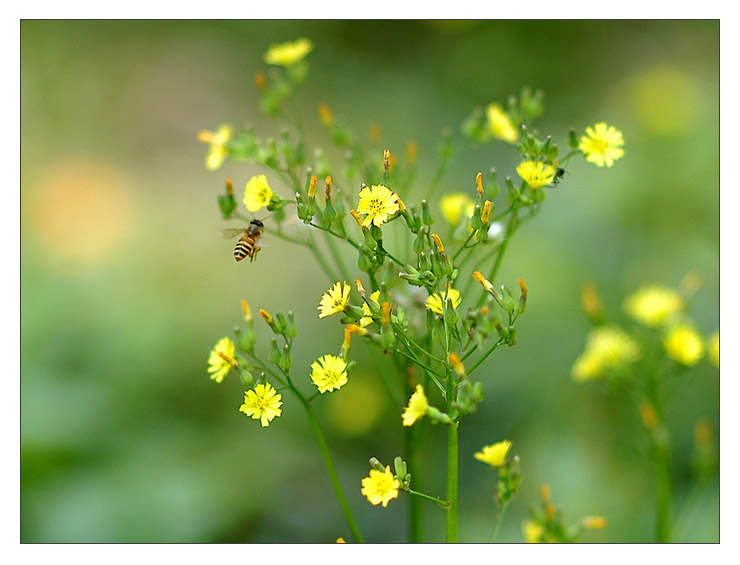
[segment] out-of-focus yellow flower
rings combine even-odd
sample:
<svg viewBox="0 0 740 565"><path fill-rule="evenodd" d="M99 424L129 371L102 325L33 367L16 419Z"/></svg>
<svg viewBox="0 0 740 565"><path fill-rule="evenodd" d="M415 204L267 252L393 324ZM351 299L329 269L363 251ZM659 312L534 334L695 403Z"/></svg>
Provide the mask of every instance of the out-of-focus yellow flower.
<svg viewBox="0 0 740 565"><path fill-rule="evenodd" d="M260 420L262 427L267 427L272 419L281 415L282 396L268 383L256 385L255 389L246 392L244 402L239 410L249 416L256 420Z"/></svg>
<svg viewBox="0 0 740 565"><path fill-rule="evenodd" d="M463 217L463 213L467 217L471 217L473 213L475 204L467 194L458 192L445 195L440 202L440 209L446 221L454 226L458 226Z"/></svg>
<svg viewBox="0 0 740 565"><path fill-rule="evenodd" d="M423 388L422 384L416 384L415 391L410 398L407 406L402 415L403 426L411 426L425 415L429 406L428 401Z"/></svg>
<svg viewBox="0 0 740 565"><path fill-rule="evenodd" d="M688 366L695 365L701 359L705 352L704 345L701 335L692 327L686 324L678 324L670 329L664 341L664 346L667 353L670 357L682 364Z"/></svg>
<svg viewBox="0 0 740 565"><path fill-rule="evenodd" d="M524 538L526 543L542 543L545 530L542 525L532 520L527 520L523 523L522 527Z"/></svg>
<svg viewBox="0 0 740 565"><path fill-rule="evenodd" d="M603 377L608 369L624 365L636 361L639 356L639 346L629 334L614 326L599 326L589 333L585 350L576 360L571 371L572 378L577 381L585 381Z"/></svg>
<svg viewBox="0 0 740 565"><path fill-rule="evenodd" d="M277 44L272 44L264 54L264 63L283 66L291 66L301 61L310 53L313 48L313 43L308 39L304 38L300 38L294 41L289 41Z"/></svg>
<svg viewBox="0 0 740 565"><path fill-rule="evenodd" d="M452 306L456 309L460 304L462 299L459 291L449 286L443 297L439 292L429 296L426 302L426 307L436 314L443 315L444 311L443 306L448 300L452 300Z"/></svg>
<svg viewBox="0 0 740 565"><path fill-rule="evenodd" d="M595 164L600 167L606 166L611 167L615 161L624 155L624 151L622 148L624 141L622 133L614 127L602 122L586 128L586 135L582 136L579 146L579 148L584 154L586 160Z"/></svg>
<svg viewBox="0 0 740 565"><path fill-rule="evenodd" d="M206 158L205 165L208 170L214 171L221 167L228 156L228 149L226 145L231 139L233 130L232 126L228 124L222 124L216 132L212 132L205 130L200 132L198 138L201 142L207 143L210 145Z"/></svg>
<svg viewBox="0 0 740 565"><path fill-rule="evenodd" d="M319 311L319 318L330 316L343 311L348 301L351 288L347 283L342 283L338 282L324 294L321 299L318 307Z"/></svg>
<svg viewBox="0 0 740 565"><path fill-rule="evenodd" d="M504 464L506 457L512 444L509 440L504 440L493 444L484 446L481 451L475 453L474 456L477 460L487 463L494 467L498 467Z"/></svg>
<svg viewBox="0 0 740 565"><path fill-rule="evenodd" d="M390 469L387 465L384 472L374 469L370 470L369 476L362 479L362 486L361 493L374 505L382 504L385 508L390 501L398 496L400 486L400 482L394 477Z"/></svg>
<svg viewBox="0 0 740 565"><path fill-rule="evenodd" d="M719 332L717 331L710 336L708 340L708 354L709 362L716 367L719 368Z"/></svg>
<svg viewBox="0 0 740 565"><path fill-rule="evenodd" d="M541 161L533 161L529 160L521 163L516 170L520 177L533 189L537 189L541 187L552 183L554 179L555 170L551 165L547 165Z"/></svg>
<svg viewBox="0 0 740 565"><path fill-rule="evenodd" d="M236 363L234 359L235 346L233 341L227 337L220 339L211 351L208 359L210 378L220 384Z"/></svg>
<svg viewBox="0 0 740 565"><path fill-rule="evenodd" d="M488 130L492 136L512 144L516 143L519 138L519 133L508 115L498 103L491 103L486 109L486 113L488 124Z"/></svg>
<svg viewBox="0 0 740 565"><path fill-rule="evenodd" d="M360 191L357 213L366 215L362 223L363 227L368 227L371 223L378 227L389 219L387 218L399 211L399 201L398 196L383 185L373 185L370 187L365 187Z"/></svg>
<svg viewBox="0 0 740 565"><path fill-rule="evenodd" d="M311 365L312 369L311 379L318 389L321 394L335 390L347 383L347 365L342 358L332 355L324 355Z"/></svg>
<svg viewBox="0 0 740 565"><path fill-rule="evenodd" d="M679 292L673 289L659 285L652 285L641 288L635 293L627 297L624 303L624 310L630 317L641 323L650 327L659 327L668 323L674 315L684 308L684 302Z"/></svg>

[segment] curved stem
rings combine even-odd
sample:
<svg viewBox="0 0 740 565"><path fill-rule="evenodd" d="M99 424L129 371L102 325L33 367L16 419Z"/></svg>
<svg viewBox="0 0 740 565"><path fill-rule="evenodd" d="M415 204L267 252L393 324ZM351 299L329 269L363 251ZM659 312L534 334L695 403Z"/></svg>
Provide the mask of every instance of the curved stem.
<svg viewBox="0 0 740 565"><path fill-rule="evenodd" d="M361 544L363 540L355 521L347 500L342 488L326 441L315 413L311 405L302 393L289 383L290 389L301 402L305 408L315 434L326 467L335 491L336 496L344 515L345 519L355 541Z"/></svg>

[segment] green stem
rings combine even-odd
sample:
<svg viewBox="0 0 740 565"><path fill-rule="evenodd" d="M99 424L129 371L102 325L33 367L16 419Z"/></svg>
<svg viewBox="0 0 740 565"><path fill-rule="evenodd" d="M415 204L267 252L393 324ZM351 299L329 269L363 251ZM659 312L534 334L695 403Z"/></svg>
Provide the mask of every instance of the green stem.
<svg viewBox="0 0 740 565"><path fill-rule="evenodd" d="M507 502L503 504L500 510L497 515L497 519L495 527L490 539L489 543L496 543L500 530L505 512L509 502L508 500Z"/></svg>
<svg viewBox="0 0 740 565"><path fill-rule="evenodd" d="M447 469L447 498L449 505L447 509L446 534L446 543L457 543L458 499L458 432L459 424L453 421L448 427L448 446ZM448 387L448 406L451 405L452 391L452 387Z"/></svg>
<svg viewBox="0 0 740 565"><path fill-rule="evenodd" d="M335 491L336 496L344 515L345 519L354 539L358 543L362 543L363 540L355 521L347 500L342 488L326 441L315 413L311 405L301 392L296 389L290 382L289 385L291 390L299 399L305 408L315 434L326 467Z"/></svg>
<svg viewBox="0 0 740 565"><path fill-rule="evenodd" d="M672 536L671 511L672 501L672 493L670 473L669 450L665 434L661 434L662 438L656 437L654 447L654 460L656 484L656 539L657 543L670 543Z"/></svg>
<svg viewBox="0 0 740 565"><path fill-rule="evenodd" d="M406 490L410 495L414 495L416 496L436 503L444 508L448 508L449 502L445 500L439 499L441 498L431 496L411 489Z"/></svg>

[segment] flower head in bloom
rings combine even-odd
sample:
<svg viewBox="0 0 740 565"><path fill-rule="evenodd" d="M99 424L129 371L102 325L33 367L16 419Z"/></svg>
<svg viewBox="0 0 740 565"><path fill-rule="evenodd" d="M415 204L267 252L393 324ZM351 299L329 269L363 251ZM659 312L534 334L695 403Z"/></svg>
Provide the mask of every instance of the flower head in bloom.
<svg viewBox="0 0 740 565"><path fill-rule="evenodd" d="M273 192L269 185L265 175L258 175L251 178L246 185L244 199L244 203L248 211L255 212L270 204L273 197Z"/></svg>
<svg viewBox="0 0 740 565"><path fill-rule="evenodd" d="M709 362L716 367L719 367L719 333L720 332L716 331L709 337L708 342L708 350Z"/></svg>
<svg viewBox="0 0 740 565"><path fill-rule="evenodd" d="M504 464L506 456L512 444L511 442L507 440L502 441L491 445L484 446L481 451L474 454L475 458L481 461L489 464L494 467L498 467Z"/></svg>
<svg viewBox="0 0 740 565"><path fill-rule="evenodd" d="M281 415L282 411L279 407L282 405L281 396L269 383L255 385L255 389L245 392L244 404L238 409L242 412L256 420L260 420L262 427L267 427L272 419Z"/></svg>
<svg viewBox="0 0 740 565"><path fill-rule="evenodd" d="M516 170L519 175L533 190L552 183L554 179L555 170L551 165L547 165L541 161L530 161L521 162Z"/></svg>
<svg viewBox="0 0 740 565"><path fill-rule="evenodd" d="M342 283L338 282L323 295L318 306L319 312L319 318L327 317L343 311L348 301L351 288L347 283Z"/></svg>
<svg viewBox="0 0 740 565"><path fill-rule="evenodd" d="M383 223L387 221L388 217L399 211L399 205L398 196L383 185L373 185L370 187L365 187L360 191L357 213L366 215L363 221L363 227L368 227L371 223L378 227Z"/></svg>
<svg viewBox="0 0 740 565"><path fill-rule="evenodd" d="M382 504L385 508L390 501L398 496L400 486L400 482L391 473L390 466L386 466L385 471L382 472L375 469L370 470L369 475L362 479L362 486L361 493L374 505Z"/></svg>
<svg viewBox="0 0 740 565"><path fill-rule="evenodd" d="M236 363L233 358L235 350L235 346L233 341L227 337L220 339L211 351L208 360L208 371L210 374L210 378L220 384Z"/></svg>
<svg viewBox="0 0 740 565"><path fill-rule="evenodd" d="M600 167L606 166L611 167L615 161L624 155L624 151L622 148L624 141L622 133L614 127L602 122L586 128L586 135L582 136L579 147L588 161L593 163Z"/></svg>
<svg viewBox="0 0 740 565"><path fill-rule="evenodd" d="M640 352L638 345L629 334L614 326L599 326L589 334L585 350L574 363L571 372L572 378L577 381L585 381L602 377L608 369L621 366L637 360Z"/></svg>
<svg viewBox="0 0 740 565"><path fill-rule="evenodd" d="M362 308L364 316L360 318L359 323L361 327L365 327L373 322L372 313L369 308L367 304L363 302ZM370 295L370 300L377 303L381 292L377 290Z"/></svg>
<svg viewBox="0 0 740 565"><path fill-rule="evenodd" d="M512 122L508 114L506 114L498 103L492 103L486 109L486 114L488 122L488 128L491 135L496 138L514 144L519 138L519 133Z"/></svg>
<svg viewBox="0 0 740 565"><path fill-rule="evenodd" d="M444 311L444 306L448 300L452 300L452 306L456 309L460 304L462 299L459 291L449 286L448 290L444 293L444 297L441 293L436 293L428 297L426 303L426 307L436 314L443 315Z"/></svg>
<svg viewBox="0 0 740 565"><path fill-rule="evenodd" d="M311 365L312 371L311 378L313 383L317 386L320 393L329 392L338 389L342 386L347 383L347 365L342 358L332 355L324 355Z"/></svg>
<svg viewBox="0 0 740 565"><path fill-rule="evenodd" d="M694 365L701 359L704 354L704 344L701 336L695 329L688 325L684 324L680 324L671 328L664 340L664 346L668 356L682 364L688 366Z"/></svg>
<svg viewBox="0 0 740 565"><path fill-rule="evenodd" d="M216 132L212 132L204 130L199 133L198 139L202 142L208 143L210 145L206 158L205 165L208 170L214 171L221 167L228 156L228 151L226 144L231 140L232 134L232 126L227 124L222 124Z"/></svg>
<svg viewBox="0 0 740 565"><path fill-rule="evenodd" d="M642 288L635 293L627 297L624 304L624 310L630 317L639 322L650 327L657 327L665 325L671 318L683 308L684 302L678 291L658 285L653 285Z"/></svg>
<svg viewBox="0 0 740 565"><path fill-rule="evenodd" d="M429 406L428 401L423 388L422 384L416 384L415 391L410 398L407 406L402 415L403 426L411 426L425 415Z"/></svg>
<svg viewBox="0 0 740 565"><path fill-rule="evenodd" d="M313 43L308 39L304 38L300 38L294 41L289 41L278 44L272 44L264 54L264 61L268 64L287 66L291 66L301 61L310 53L313 48Z"/></svg>
<svg viewBox="0 0 740 565"><path fill-rule="evenodd" d="M447 222L454 226L459 224L464 214L468 217L472 216L475 204L467 194L463 193L451 193L444 196L440 202L440 208L443 215Z"/></svg>

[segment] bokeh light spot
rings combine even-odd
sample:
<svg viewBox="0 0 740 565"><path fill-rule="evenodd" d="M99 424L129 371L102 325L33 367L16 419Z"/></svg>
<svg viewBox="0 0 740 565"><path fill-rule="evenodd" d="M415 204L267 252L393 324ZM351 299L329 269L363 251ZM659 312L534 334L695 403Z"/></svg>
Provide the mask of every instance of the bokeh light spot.
<svg viewBox="0 0 740 565"><path fill-rule="evenodd" d="M57 253L65 258L81 262L95 261L109 253L120 243L131 226L131 213L132 203L130 185L122 171L110 164L87 157L74 157L51 163L43 170L31 192L29 212L24 218L33 237L47 253Z"/></svg>
<svg viewBox="0 0 740 565"><path fill-rule="evenodd" d="M329 402L327 407L330 419L337 430L349 436L360 436L370 431L380 418L384 409L385 401L384 391L373 381L367 380L357 375L350 375L348 384L339 391L332 394L329 398ZM400 423L400 409L398 418Z"/></svg>

